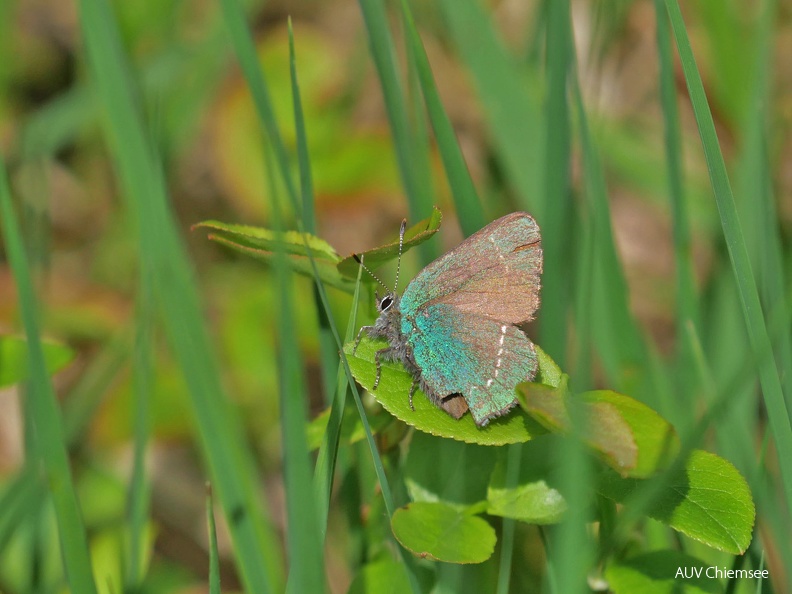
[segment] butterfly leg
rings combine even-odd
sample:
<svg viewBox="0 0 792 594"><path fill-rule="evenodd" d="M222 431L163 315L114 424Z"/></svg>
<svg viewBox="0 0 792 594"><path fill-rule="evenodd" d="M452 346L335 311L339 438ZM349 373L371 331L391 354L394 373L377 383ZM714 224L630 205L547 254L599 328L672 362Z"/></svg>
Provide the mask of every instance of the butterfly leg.
<svg viewBox="0 0 792 594"><path fill-rule="evenodd" d="M362 326L357 335L353 349L353 355L354 355L358 347L363 335L364 331L367 332L375 327L370 325L368 326Z"/></svg>
<svg viewBox="0 0 792 594"><path fill-rule="evenodd" d="M392 360L391 358L393 354L394 350L391 346L380 350L375 353L376 375L375 381L373 385L373 389L376 390L378 386L380 380L381 372L381 357L385 356L388 360Z"/></svg>
<svg viewBox="0 0 792 594"><path fill-rule="evenodd" d="M415 409L413 405L413 397L419 386L419 381L418 379L414 379L414 380L409 393L409 401L410 409L415 412Z"/></svg>

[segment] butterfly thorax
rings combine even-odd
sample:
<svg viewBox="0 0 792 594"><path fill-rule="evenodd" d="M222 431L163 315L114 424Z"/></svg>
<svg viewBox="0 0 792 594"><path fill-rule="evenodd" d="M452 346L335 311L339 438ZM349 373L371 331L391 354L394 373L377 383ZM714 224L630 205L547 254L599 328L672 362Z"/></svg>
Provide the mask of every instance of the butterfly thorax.
<svg viewBox="0 0 792 594"><path fill-rule="evenodd" d="M368 328L368 335L373 338L385 338L391 347L383 351L381 356L383 360L401 362L414 377L420 376L420 370L415 363L407 338L402 331L402 314L400 308L400 296L395 293L389 293L377 299L377 308L380 314L373 326Z"/></svg>

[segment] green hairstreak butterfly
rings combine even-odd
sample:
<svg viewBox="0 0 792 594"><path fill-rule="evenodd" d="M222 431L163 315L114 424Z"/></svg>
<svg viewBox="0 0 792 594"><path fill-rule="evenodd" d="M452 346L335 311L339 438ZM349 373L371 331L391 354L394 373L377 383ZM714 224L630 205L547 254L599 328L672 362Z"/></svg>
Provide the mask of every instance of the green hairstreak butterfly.
<svg viewBox="0 0 792 594"><path fill-rule="evenodd" d="M507 414L516 403L515 385L533 379L538 368L534 345L519 326L531 320L539 304L542 251L539 227L530 215L519 212L507 215L491 223L427 266L409 283L400 297L395 290L377 299L378 318L374 325L361 328L356 341L356 348L364 331L372 338L385 338L390 345L375 354L377 372L374 388L379 384L382 361L400 361L414 378L409 397L412 408L414 393L419 387L433 403L458 420L469 409L477 426L485 426L491 419ZM400 256L406 224L405 220L400 230Z"/></svg>

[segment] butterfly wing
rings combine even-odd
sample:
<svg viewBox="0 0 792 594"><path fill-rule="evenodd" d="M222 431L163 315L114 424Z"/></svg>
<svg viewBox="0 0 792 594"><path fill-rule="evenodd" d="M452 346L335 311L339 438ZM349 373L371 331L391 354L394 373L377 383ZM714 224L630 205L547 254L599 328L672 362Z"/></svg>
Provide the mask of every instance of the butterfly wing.
<svg viewBox="0 0 792 594"><path fill-rule="evenodd" d="M513 213L495 221L425 268L408 286L401 299L402 333L406 336L416 363L421 369L422 379L438 398L456 393L463 395L477 424L481 425L506 412L516 403L514 388L517 383L532 379L536 371L536 354L532 343L522 331L513 325L530 320L538 305L542 256L539 230L534 220L526 213Z"/></svg>
<svg viewBox="0 0 792 594"><path fill-rule="evenodd" d="M409 284L401 299L402 312L408 315L435 303L444 303L455 306L460 312L478 315L500 322L514 324L529 321L539 304L540 277L542 269L542 254L539 228L534 219L525 213L513 213L497 220L472 235L458 246L430 264Z"/></svg>
<svg viewBox="0 0 792 594"><path fill-rule="evenodd" d="M408 339L414 359L422 371L422 378L426 386L438 399L453 394L462 394L476 423L483 426L492 418L505 414L517 403L514 390L517 383L531 380L535 374L537 366L536 354L532 343L520 329L510 324L500 323L486 317L461 313L458 308L448 304L439 303L428 306L414 319L403 318L403 328L408 330Z"/></svg>

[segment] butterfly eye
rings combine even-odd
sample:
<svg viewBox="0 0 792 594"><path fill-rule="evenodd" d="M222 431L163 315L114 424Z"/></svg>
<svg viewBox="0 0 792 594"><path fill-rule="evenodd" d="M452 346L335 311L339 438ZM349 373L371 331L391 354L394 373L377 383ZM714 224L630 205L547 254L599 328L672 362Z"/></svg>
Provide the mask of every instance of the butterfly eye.
<svg viewBox="0 0 792 594"><path fill-rule="evenodd" d="M385 311L389 309L392 305L393 303L393 299L391 296L387 295L381 300L380 305L380 311L384 312Z"/></svg>

